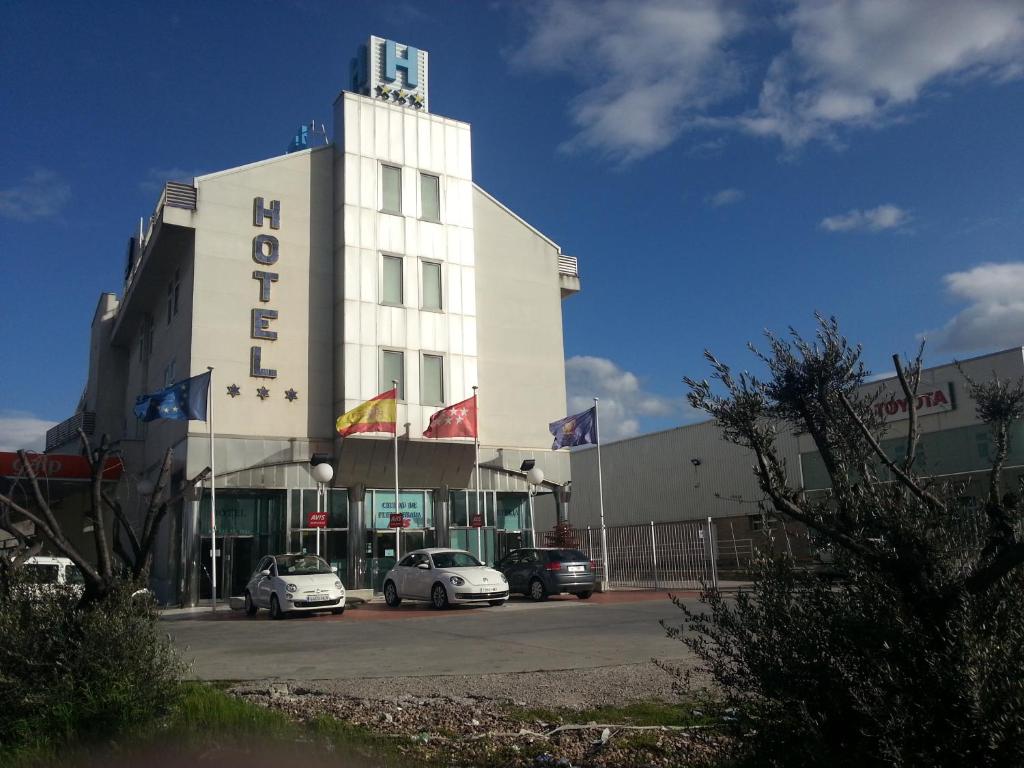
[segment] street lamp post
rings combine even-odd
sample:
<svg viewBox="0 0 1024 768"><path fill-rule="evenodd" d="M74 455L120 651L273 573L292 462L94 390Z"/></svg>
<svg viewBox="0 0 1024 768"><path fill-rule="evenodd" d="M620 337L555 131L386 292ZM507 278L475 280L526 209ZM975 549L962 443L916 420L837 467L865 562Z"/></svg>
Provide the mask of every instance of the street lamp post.
<svg viewBox="0 0 1024 768"><path fill-rule="evenodd" d="M544 479L544 472L538 467L534 466L527 471L526 476L527 481L530 485L529 496L530 529L531 533L531 547L536 547L536 538L534 508L534 496L536 495L537 487L543 483Z"/></svg>
<svg viewBox="0 0 1024 768"><path fill-rule="evenodd" d="M313 465L311 471L314 479L317 483L317 512L326 512L326 484L332 481L334 472L331 464L326 462ZM321 528L316 528L316 552L318 556L321 554L320 539Z"/></svg>

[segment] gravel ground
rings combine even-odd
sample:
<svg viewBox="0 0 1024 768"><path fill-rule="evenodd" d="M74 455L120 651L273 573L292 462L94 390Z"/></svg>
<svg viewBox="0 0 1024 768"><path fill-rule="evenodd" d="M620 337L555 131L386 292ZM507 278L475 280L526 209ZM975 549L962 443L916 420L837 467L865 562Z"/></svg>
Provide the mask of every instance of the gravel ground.
<svg viewBox="0 0 1024 768"><path fill-rule="evenodd" d="M713 730L636 730L614 727L621 724L578 723L588 728L551 733L560 723L522 717L513 708L585 710L607 705L621 706L646 701L679 702L674 676L652 663L574 670L474 676L408 677L300 682L258 680L233 686L230 693L255 703L283 711L302 721L326 715L394 737L414 755L449 766L685 766L707 764L717 740ZM679 669L679 661L671 661L672 668ZM573 722L571 715L561 720Z"/></svg>

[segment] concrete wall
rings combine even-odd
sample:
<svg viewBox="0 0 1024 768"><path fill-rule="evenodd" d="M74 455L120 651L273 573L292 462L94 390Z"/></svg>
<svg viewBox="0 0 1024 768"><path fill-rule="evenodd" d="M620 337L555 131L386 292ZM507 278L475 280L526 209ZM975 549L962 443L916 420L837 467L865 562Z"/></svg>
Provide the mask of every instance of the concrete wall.
<svg viewBox="0 0 1024 768"><path fill-rule="evenodd" d="M519 448L548 447L552 439L546 425L567 415L561 301L558 277L558 246L528 225L483 190L475 187L473 200L477 250L477 295L478 299L481 443Z"/></svg>
<svg viewBox="0 0 1024 768"><path fill-rule="evenodd" d="M724 440L717 425L710 421L605 444L601 447L606 525L759 515L757 503L763 496L753 472L754 458L749 451ZM597 449L587 447L571 453L572 485L569 520L577 527L599 524ZM779 437L779 451L793 473L790 483L799 484L799 465L796 440L783 430Z"/></svg>
<svg viewBox="0 0 1024 768"><path fill-rule="evenodd" d="M198 200L193 219L195 230L195 272L189 369L180 371L179 377L204 373L209 365L214 367L213 404L216 432L223 436L299 438L330 436L333 430L331 376L333 263L332 259L333 149L325 146L197 178ZM279 260L273 265L258 264L253 257L253 240L258 235L272 235L279 240ZM269 329L277 334L276 340L252 338L252 309L276 310L279 317L269 322ZM254 226L254 198L261 197L268 208L272 201L280 201L280 229L272 229L267 216L261 226ZM276 379L250 375L250 347L261 347L261 368L276 370ZM253 277L254 270L277 273L278 281L271 284L269 301L260 300L261 282ZM201 422L190 422L190 435L204 435L208 426ZM240 395L232 398L226 390L231 383L239 385ZM261 400L256 392L261 386L269 389L269 397ZM293 402L284 397L289 388L298 394Z"/></svg>

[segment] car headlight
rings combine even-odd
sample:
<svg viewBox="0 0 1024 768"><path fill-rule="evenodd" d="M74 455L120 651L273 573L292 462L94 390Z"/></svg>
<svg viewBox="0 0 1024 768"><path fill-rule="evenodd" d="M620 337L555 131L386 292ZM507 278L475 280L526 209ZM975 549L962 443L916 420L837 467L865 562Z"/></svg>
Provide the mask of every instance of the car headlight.
<svg viewBox="0 0 1024 768"><path fill-rule="evenodd" d="M286 587L286 588L289 593L293 593L297 591L297 586L293 583L288 583Z"/></svg>
<svg viewBox="0 0 1024 768"><path fill-rule="evenodd" d="M449 576L450 583L456 586L461 586L465 583L464 579L458 576Z"/></svg>
<svg viewBox="0 0 1024 768"><path fill-rule="evenodd" d="M499 572L500 578L503 583L507 583L507 579L504 573Z"/></svg>
<svg viewBox="0 0 1024 768"><path fill-rule="evenodd" d="M343 586L340 580L336 580L334 584L335 589L343 590Z"/></svg>

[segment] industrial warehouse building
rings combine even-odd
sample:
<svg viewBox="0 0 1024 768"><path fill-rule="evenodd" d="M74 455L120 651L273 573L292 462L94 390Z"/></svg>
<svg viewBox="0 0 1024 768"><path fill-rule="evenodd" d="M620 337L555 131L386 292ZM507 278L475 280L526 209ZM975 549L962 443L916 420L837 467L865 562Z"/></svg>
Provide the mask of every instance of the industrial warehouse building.
<svg viewBox="0 0 1024 768"><path fill-rule="evenodd" d="M610 535L610 581L653 584L653 560L659 558L662 567L676 557L680 546L660 543L664 535L710 519L715 558L720 569L742 568L753 551L766 545L766 535L771 532L776 547L803 558L813 553L805 530L798 524L769 516L766 532L758 505L765 500L755 478L753 453L725 441L716 423L708 421L601 445L601 458L605 519ZM991 467L993 443L989 427L980 422L960 369L952 363L923 370L918 399L920 439L915 470L924 475L963 481L962 504L978 504L987 491L987 470ZM583 545L597 553L596 531L600 524L598 453L593 446L571 452L571 520L582 534ZM811 492L828 489L828 477L810 436L779 428L778 450L790 471L790 483ZM876 406L890 428L882 446L896 457L904 448L909 413L898 382L893 376L864 386L865 396L879 392ZM960 368L975 382L996 376L1010 381L1024 377L1024 348L1014 348L961 361ZM1019 492L1024 470L1024 424L1018 423L1012 428L1002 490ZM615 573L614 562L617 549L636 562L636 550L651 550L653 557L642 553L640 566L632 565L627 578Z"/></svg>
<svg viewBox="0 0 1024 768"><path fill-rule="evenodd" d="M375 587L394 562L396 550L436 545L467 546L489 561L529 536L528 487L521 469L524 457L537 461L550 491L569 481L569 454L551 450L547 423L566 414L561 301L580 289L576 260L473 182L470 124L429 112L427 52L373 36L354 62L352 84L334 102L334 142L311 147L315 131L300 132L288 154L166 185L148 225L130 241L122 295L103 294L93 318L89 375L77 414L49 433L47 452L77 452L76 428L118 440L126 471L120 493L139 507L138 482L155 478L166 448L174 448L174 482L186 483L214 463L217 493L216 542L210 539L209 486L195 488L165 526L154 563L153 584L161 601L191 604L210 596L211 550L216 546L220 595L237 594L263 554L320 546L350 588ZM398 379L400 507L411 525L404 529L389 529L389 515L396 507L391 435L360 435L338 440L333 427L338 416L390 387ZM209 421L136 420L135 398L213 368ZM473 441L422 439L432 412L470 397L479 385L480 486L483 500L477 516ZM328 522L319 544L306 522L317 497L309 462L315 452L331 456L335 478L327 494ZM529 318L530 344L523 343L524 318Z"/></svg>

